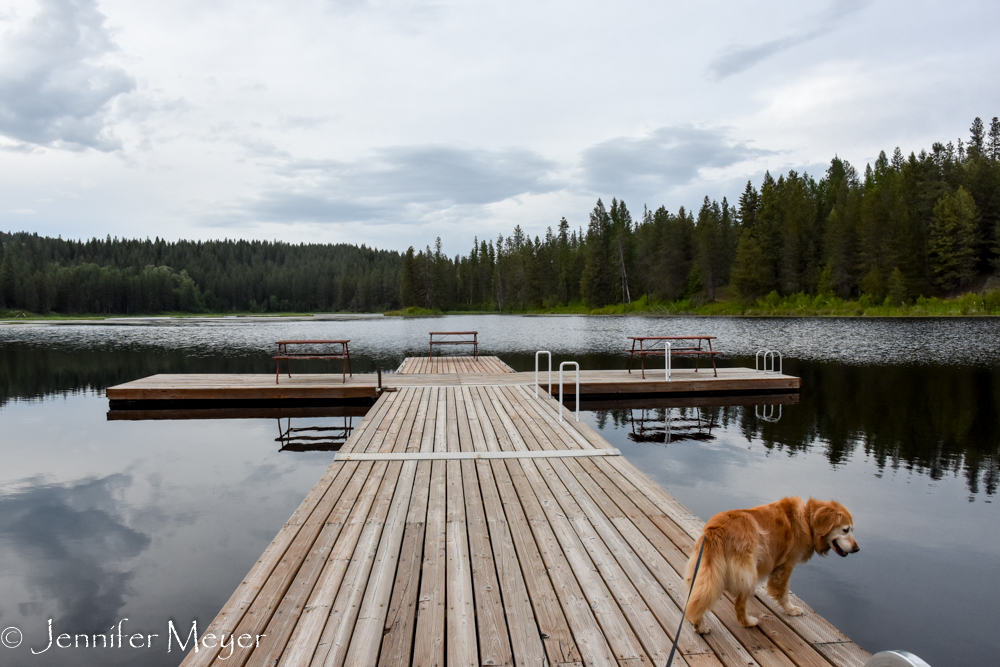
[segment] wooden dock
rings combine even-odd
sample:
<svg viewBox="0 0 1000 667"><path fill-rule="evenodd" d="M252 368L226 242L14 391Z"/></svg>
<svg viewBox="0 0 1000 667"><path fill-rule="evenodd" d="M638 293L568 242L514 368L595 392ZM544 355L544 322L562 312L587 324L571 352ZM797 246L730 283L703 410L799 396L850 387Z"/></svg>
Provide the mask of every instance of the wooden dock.
<svg viewBox="0 0 1000 667"><path fill-rule="evenodd" d="M664 665L680 619L686 594L681 574L702 523L582 422L558 421L556 401L521 384L446 384L443 374L433 386L407 386L382 394L327 470L206 630L216 637L185 657L184 667L222 666L571 665ZM702 637L685 623L674 665L821 667L863 665L869 655L797 598L806 615L786 617L762 591L749 605L762 622L753 630L738 626L732 604L724 600L710 618L711 633ZM216 643L220 635L230 638L224 651Z"/></svg>
<svg viewBox="0 0 1000 667"><path fill-rule="evenodd" d="M343 382L340 374L298 374L275 383L274 375L255 374L160 374L111 387L106 390L107 399L116 402L199 401L306 401L375 400L380 392L377 376L373 374L356 374ZM580 396L767 394L797 392L800 387L800 378L776 373L766 373L744 368L719 368L717 377L703 367L699 372L692 369L674 369L671 381L666 381L664 369L647 370L645 380L637 370L585 370L580 373ZM382 388L391 390L415 386L534 386L534 372L516 372L496 357L481 356L477 359L470 357L406 358L396 373L382 373ZM564 395L575 395L575 373L566 373ZM553 394L558 394L558 372L553 372ZM539 374L542 385L547 390L547 371Z"/></svg>

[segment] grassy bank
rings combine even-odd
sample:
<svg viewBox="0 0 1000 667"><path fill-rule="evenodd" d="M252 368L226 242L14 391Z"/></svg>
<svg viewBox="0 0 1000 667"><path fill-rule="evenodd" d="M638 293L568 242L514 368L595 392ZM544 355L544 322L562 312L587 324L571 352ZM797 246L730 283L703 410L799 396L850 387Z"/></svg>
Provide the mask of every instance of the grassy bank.
<svg viewBox="0 0 1000 667"><path fill-rule="evenodd" d="M951 298L920 298L913 302L894 304L888 300L878 303L865 296L857 300L845 300L832 295L809 295L803 294L781 297L775 293L751 303L734 300L722 300L703 302L687 299L670 302L649 301L645 296L629 304L618 304L592 309L581 303L523 311L522 314L609 315L637 314L667 316L794 317L947 317L1000 316L1000 289L982 293L969 293ZM412 314L441 314L438 310ZM465 315L488 311L459 311ZM424 309L408 309L419 312ZM457 310L449 314L460 314Z"/></svg>
<svg viewBox="0 0 1000 667"><path fill-rule="evenodd" d="M982 293L968 293L951 298L918 298L915 302L894 304L887 300L877 304L865 296L857 300L845 300L832 295L794 295L780 298L775 292L751 304L732 299L704 302L688 299L666 302L648 300L645 296L629 304L618 304L593 309L581 303L513 312L514 314L561 315L618 315L637 314L663 316L800 317L955 317L1000 316L1000 289ZM279 313L197 313L179 312L133 315L108 315L88 314L70 315L50 313L44 315L19 311L0 311L0 321L26 321L95 320L132 317L214 318L239 317L308 317L318 313L283 312ZM414 307L383 313L395 317L429 317L450 314L491 314L497 311L470 310L466 311L446 311Z"/></svg>

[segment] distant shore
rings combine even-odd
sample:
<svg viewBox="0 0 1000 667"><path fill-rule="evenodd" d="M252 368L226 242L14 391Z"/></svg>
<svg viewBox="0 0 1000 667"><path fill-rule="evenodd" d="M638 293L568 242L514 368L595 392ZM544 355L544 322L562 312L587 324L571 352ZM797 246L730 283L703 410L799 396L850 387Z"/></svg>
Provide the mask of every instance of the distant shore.
<svg viewBox="0 0 1000 667"><path fill-rule="evenodd" d="M42 315L18 311L0 311L0 323L99 324L152 325L168 323L191 322L217 323L225 321L243 322L292 321L337 321L391 317L432 317L450 315L512 314L535 316L610 316L637 315L661 317L964 317L1000 317L1000 289L984 293L968 293L952 298L921 298L911 303L893 304L887 301L875 303L863 297L858 300L846 300L828 295L779 297L773 294L752 304L735 301L718 301L699 303L688 300L672 302L648 302L644 297L630 304L590 308L583 304L516 311L475 310L445 311L415 307L382 313L179 313L127 315L82 314L78 315L48 314Z"/></svg>

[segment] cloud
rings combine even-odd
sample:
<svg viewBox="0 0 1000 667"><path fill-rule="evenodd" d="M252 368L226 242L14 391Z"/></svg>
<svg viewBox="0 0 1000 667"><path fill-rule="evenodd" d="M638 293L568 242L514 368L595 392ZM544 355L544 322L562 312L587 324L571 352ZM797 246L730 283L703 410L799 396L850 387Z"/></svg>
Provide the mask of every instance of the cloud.
<svg viewBox="0 0 1000 667"><path fill-rule="evenodd" d="M84 632L99 632L118 618L133 575L124 564L145 551L151 543L150 537L127 526L121 517L116 497L133 482L128 475L114 474L103 478L84 480L71 485L36 485L0 498L0 544L4 544L23 560L23 581L36 599L55 601L61 613L59 624ZM39 609L40 605L22 605L23 614Z"/></svg>
<svg viewBox="0 0 1000 667"><path fill-rule="evenodd" d="M97 10L94 0L41 0L38 12L28 20L7 30L0 45L0 134L24 143L78 150L89 148L105 151L118 149L122 145L112 134L108 121L109 107L115 98L134 89L136 83L122 67L108 61L108 56L118 50L103 24L106 17Z"/></svg>
<svg viewBox="0 0 1000 667"><path fill-rule="evenodd" d="M456 207L481 207L524 195L551 192L565 186L555 174L556 164L530 151L513 149L496 151L435 146L403 146L379 149L369 156L355 161L293 159L278 162L275 172L284 182L283 187L274 187L255 198L238 203L235 208L238 217L274 222L349 222L394 223L418 220L439 211Z"/></svg>
<svg viewBox="0 0 1000 667"><path fill-rule="evenodd" d="M796 34L754 45L734 48L726 51L715 58L709 65L709 76L717 81L750 68L759 62L771 56L817 38L834 30L842 19L867 7L872 0L837 0L811 22L813 25Z"/></svg>
<svg viewBox="0 0 1000 667"><path fill-rule="evenodd" d="M603 142L585 150L582 157L582 166L586 185L593 192L646 197L659 194L688 183L697 177L701 170L709 168L723 168L744 161L775 153L771 151L750 147L744 142L734 142L728 139L724 130L713 128L698 128L691 126L661 127L644 137L621 137Z"/></svg>

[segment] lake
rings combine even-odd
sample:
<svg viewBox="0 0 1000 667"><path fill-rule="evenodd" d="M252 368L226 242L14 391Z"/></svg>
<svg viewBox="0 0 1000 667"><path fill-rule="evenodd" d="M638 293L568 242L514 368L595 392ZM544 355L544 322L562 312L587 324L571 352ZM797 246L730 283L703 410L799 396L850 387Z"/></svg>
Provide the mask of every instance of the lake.
<svg viewBox="0 0 1000 667"><path fill-rule="evenodd" d="M183 630L208 624L332 460L332 451L297 451L282 439L288 428L357 426L361 416L109 421L105 387L161 372L272 373L273 342L285 338L350 338L354 370L394 369L406 355L425 355L428 330L479 330L482 354L496 354L518 370L532 370L535 349L552 349L556 361L577 360L584 369L624 368L626 335L717 335L724 365L750 365L761 346L782 351L785 372L803 377L798 403L683 408L596 404L581 417L676 498L705 520L718 511L767 503L789 494L839 500L853 512L861 552L848 558L815 558L795 570L791 589L862 647L871 650L908 649L935 666L991 664L1000 650L995 619L1000 618L1000 524L995 501L1000 475L1000 328L993 319L788 319L494 316L422 319L350 318L319 321L150 320L125 324L0 324L0 628L17 628L22 642L15 648L0 647L1 665L177 665L183 656L174 644L167 653L168 622ZM106 633L121 626L126 645L112 649L47 647L49 618L55 633ZM129 648L131 634L156 635L152 648Z"/></svg>

